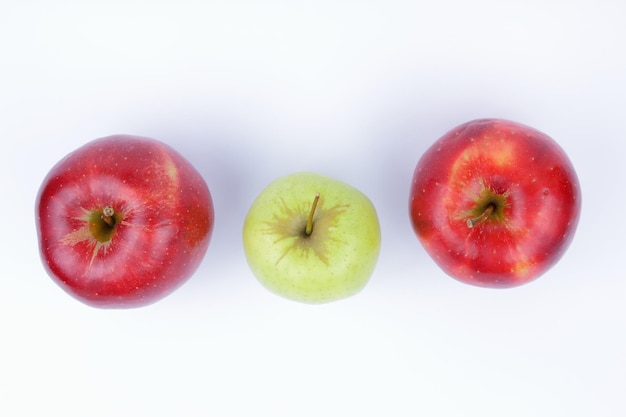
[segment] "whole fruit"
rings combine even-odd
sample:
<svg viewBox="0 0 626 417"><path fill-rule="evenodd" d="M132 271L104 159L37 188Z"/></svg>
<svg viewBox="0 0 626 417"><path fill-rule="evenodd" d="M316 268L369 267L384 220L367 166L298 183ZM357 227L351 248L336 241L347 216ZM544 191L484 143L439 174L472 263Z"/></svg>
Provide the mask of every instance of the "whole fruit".
<svg viewBox="0 0 626 417"><path fill-rule="evenodd" d="M427 252L447 274L465 283L487 287L513 287L529 282L544 273L560 259L573 239L581 210L581 198L579 182L571 162L558 144L544 133L527 126L506 120L482 119L466 123L448 132L426 151L416 166L410 191L410 216L414 230Z"/></svg>
<svg viewBox="0 0 626 417"><path fill-rule="evenodd" d="M36 219L41 257L47 272L65 291L84 303L94 307L115 308L137 307L152 303L169 294L181 285L196 271L208 248L214 221L214 213L210 192L203 178L183 156L167 145L153 139L123 135L116 135L95 140L75 150L55 165L43 181L37 198Z"/></svg>
<svg viewBox="0 0 626 417"><path fill-rule="evenodd" d="M324 303L348 297L357 293L365 287L376 265L380 249L380 229L376 211L372 203L363 193L343 182L313 173L296 173L277 179L261 192L250 208L244 222L243 233L244 250L251 270L261 283L271 291L288 299L308 303Z"/></svg>

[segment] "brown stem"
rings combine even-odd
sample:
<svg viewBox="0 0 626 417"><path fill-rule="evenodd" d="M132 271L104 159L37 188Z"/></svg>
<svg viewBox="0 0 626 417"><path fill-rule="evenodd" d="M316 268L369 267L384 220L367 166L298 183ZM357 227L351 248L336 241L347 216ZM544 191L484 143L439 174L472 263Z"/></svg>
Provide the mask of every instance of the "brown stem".
<svg viewBox="0 0 626 417"><path fill-rule="evenodd" d="M103 213L101 217L104 222L110 227L114 227L116 222L114 217L113 217L115 213L114 209L110 206L105 206L103 209Z"/></svg>
<svg viewBox="0 0 626 417"><path fill-rule="evenodd" d="M313 228L313 219L318 202L320 197L320 193L316 193L310 212L306 226L305 230L305 234L308 236L312 234Z"/></svg>
<svg viewBox="0 0 626 417"><path fill-rule="evenodd" d="M495 209L495 205L493 204L489 204L485 209L483 213L476 217L467 220L467 224L468 228L472 228L476 226L477 225L482 223L488 219Z"/></svg>

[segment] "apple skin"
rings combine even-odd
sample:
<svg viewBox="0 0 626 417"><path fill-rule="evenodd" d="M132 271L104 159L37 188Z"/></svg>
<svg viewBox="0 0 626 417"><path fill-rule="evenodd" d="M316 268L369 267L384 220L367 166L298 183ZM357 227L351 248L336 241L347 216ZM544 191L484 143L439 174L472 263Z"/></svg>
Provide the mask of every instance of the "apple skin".
<svg viewBox="0 0 626 417"><path fill-rule="evenodd" d="M60 161L50 170L39 190L36 207L36 221L41 258L48 273L66 292L88 305L101 308L127 308L144 306L153 303L169 294L185 282L197 269L207 251L214 223L214 211L209 189L202 177L182 155L167 145L153 139L126 135L115 135L94 140L75 150ZM108 227L102 222L104 209L107 205L113 208L114 227Z"/></svg>
<svg viewBox="0 0 626 417"><path fill-rule="evenodd" d="M576 173L566 154L554 140L540 131L515 122L498 119L479 119L461 125L445 134L423 154L414 171L409 204L410 217L415 233L429 255L447 274L460 281L477 286L496 288L514 287L530 282L544 273L560 259L572 242L581 212L581 191ZM494 209L483 221L470 227L470 222L484 212L491 203Z"/></svg>
<svg viewBox="0 0 626 417"><path fill-rule="evenodd" d="M349 297L361 291L370 279L378 259L380 248L380 228L377 213L371 201L362 193L346 183L316 173L300 172L279 178L264 189L252 204L245 219L243 229L243 239L245 254L250 268L262 285L272 292L290 300L311 304L326 303ZM316 193L320 194L314 214L311 234L307 236L305 230Z"/></svg>

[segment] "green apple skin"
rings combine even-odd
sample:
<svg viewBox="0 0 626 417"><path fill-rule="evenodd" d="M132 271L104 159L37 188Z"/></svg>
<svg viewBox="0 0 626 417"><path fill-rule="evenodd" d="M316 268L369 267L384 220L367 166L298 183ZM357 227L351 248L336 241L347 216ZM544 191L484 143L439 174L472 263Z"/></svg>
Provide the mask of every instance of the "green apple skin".
<svg viewBox="0 0 626 417"><path fill-rule="evenodd" d="M302 172L288 175L277 179L264 189L250 207L243 226L243 242L245 254L251 270L264 287L277 294L291 300L312 304L321 304L349 297L361 291L370 279L377 262L380 250L381 234L377 213L371 201L360 191L345 183L319 174ZM311 235L307 235L305 230L317 192L320 198L314 212Z"/></svg>

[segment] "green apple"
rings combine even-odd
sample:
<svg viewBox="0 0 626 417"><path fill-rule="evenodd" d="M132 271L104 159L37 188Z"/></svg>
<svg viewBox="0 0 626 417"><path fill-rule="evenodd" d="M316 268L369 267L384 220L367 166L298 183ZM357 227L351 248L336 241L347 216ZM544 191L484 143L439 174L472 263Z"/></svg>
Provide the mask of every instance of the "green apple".
<svg viewBox="0 0 626 417"><path fill-rule="evenodd" d="M243 228L243 242L246 258L253 273L267 289L288 299L313 304L330 302L354 295L365 287L376 265L380 249L381 236L377 213L371 201L362 193L348 184L322 175L302 172L285 176L276 180L261 192L248 211Z"/></svg>

